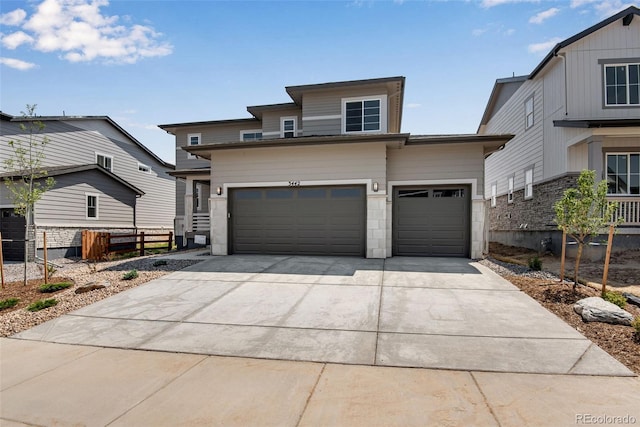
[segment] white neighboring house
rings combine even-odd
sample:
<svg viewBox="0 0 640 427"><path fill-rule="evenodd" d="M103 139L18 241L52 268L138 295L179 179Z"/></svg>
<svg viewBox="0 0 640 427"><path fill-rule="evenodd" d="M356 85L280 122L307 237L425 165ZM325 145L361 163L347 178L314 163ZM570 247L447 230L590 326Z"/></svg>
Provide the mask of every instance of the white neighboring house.
<svg viewBox="0 0 640 427"><path fill-rule="evenodd" d="M529 75L496 80L477 134L511 133L516 136L500 151L492 154L486 159L485 176L485 193L488 198L490 230L489 240L511 245L540 249L542 240L551 238L552 250L560 250L561 238L554 222L553 205L567 188L574 185L581 169L596 170L598 180L607 180L610 199L620 202L619 214L625 221L615 238L614 248L639 248L640 242L640 8L631 7L557 44Z"/></svg>
<svg viewBox="0 0 640 427"><path fill-rule="evenodd" d="M168 174L176 167L162 160L107 116L74 117L62 116L58 117L37 117L46 127L37 137L48 137L43 166L56 181L55 186L43 195L42 199L35 205L33 216L37 239L37 248L42 249L41 231L47 231L47 244L50 256L80 256L81 230L86 229L119 232L130 232L167 233L173 230L173 215L175 203L175 179ZM3 182L0 186L0 203L1 231L6 240L10 234L16 240L24 239L24 218L15 215L8 191ZM0 161L14 155L7 142L19 139L25 140L25 135L19 125L28 119L0 113ZM23 259L24 242L3 242L4 255L13 259ZM0 177L19 177L19 172L0 169Z"/></svg>

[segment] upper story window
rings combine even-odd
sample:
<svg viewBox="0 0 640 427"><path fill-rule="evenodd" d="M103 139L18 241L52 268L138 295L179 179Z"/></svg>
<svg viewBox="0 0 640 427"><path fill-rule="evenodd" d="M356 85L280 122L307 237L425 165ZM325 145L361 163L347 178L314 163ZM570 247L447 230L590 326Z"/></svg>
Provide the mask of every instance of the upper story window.
<svg viewBox="0 0 640 427"><path fill-rule="evenodd" d="M150 174L151 172L151 167L148 166L144 164L140 163L138 163L138 170L141 172Z"/></svg>
<svg viewBox="0 0 640 427"><path fill-rule="evenodd" d="M617 153L615 154L607 154L606 159L607 178L608 194L618 194L616 195L627 194L636 195L640 194L640 153Z"/></svg>
<svg viewBox="0 0 640 427"><path fill-rule="evenodd" d="M113 172L113 156L112 156L96 153L96 163L106 169L112 172Z"/></svg>
<svg viewBox="0 0 640 427"><path fill-rule="evenodd" d="M640 106L640 63L634 63L630 64L618 64L604 65L605 106Z"/></svg>
<svg viewBox="0 0 640 427"><path fill-rule="evenodd" d="M262 140L262 131L260 130L250 130L246 131L241 131L241 140L244 141L251 141Z"/></svg>
<svg viewBox="0 0 640 427"><path fill-rule="evenodd" d="M292 138L296 136L296 125L297 117L282 117L281 120L281 138Z"/></svg>
<svg viewBox="0 0 640 427"><path fill-rule="evenodd" d="M531 167L525 170L525 179L524 196L524 200L533 198L533 167Z"/></svg>
<svg viewBox="0 0 640 427"><path fill-rule="evenodd" d="M345 128L346 132L356 132L377 131L381 131L380 114L380 99L374 99L372 100L354 101L346 102L345 107Z"/></svg>
<svg viewBox="0 0 640 427"><path fill-rule="evenodd" d="M532 94L525 102L525 129L528 129L534 125L534 97Z"/></svg>
<svg viewBox="0 0 640 427"><path fill-rule="evenodd" d="M191 146L200 145L201 141L201 134L199 133L194 133L192 134L188 134L187 137L187 146ZM187 157L188 159L192 159L196 158L196 156L190 153L188 153Z"/></svg>

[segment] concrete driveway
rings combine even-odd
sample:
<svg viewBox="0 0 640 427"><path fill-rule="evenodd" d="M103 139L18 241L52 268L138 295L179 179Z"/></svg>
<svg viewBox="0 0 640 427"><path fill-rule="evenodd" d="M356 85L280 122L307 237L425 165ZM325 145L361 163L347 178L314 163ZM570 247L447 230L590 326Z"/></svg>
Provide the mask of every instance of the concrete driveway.
<svg viewBox="0 0 640 427"><path fill-rule="evenodd" d="M382 260L339 257L229 256L215 258L169 275L18 334L14 338L70 344L229 356L367 365L434 368L471 371L629 376L634 375L625 367L508 282L478 263L463 259L425 258L394 258Z"/></svg>

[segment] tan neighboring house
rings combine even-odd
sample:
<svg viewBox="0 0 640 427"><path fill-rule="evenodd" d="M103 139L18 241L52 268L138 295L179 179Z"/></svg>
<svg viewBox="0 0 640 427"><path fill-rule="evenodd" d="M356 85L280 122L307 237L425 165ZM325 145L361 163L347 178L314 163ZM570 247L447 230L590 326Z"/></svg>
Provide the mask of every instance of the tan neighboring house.
<svg viewBox="0 0 640 427"><path fill-rule="evenodd" d="M214 255L249 254L351 255L372 258L383 258L399 255L481 257L485 242L484 161L486 156L505 144L513 135L472 135L416 136L401 132L405 77L390 77L287 87L286 92L292 102L247 107L250 118L159 125L163 129L176 136L176 171L171 173L178 178L176 201L176 232L184 247L206 242Z"/></svg>
<svg viewBox="0 0 640 427"><path fill-rule="evenodd" d="M515 137L500 151L492 154L486 159L484 193L488 200L490 223L489 240L512 245L540 249L543 241L557 252L561 245L561 237L554 222L553 206L567 188L574 185L579 172L584 169L595 170L599 179L608 181L609 199L620 202L618 214L625 219L614 242L617 248L639 248L640 242L640 8L631 7L557 44L534 70L527 76L500 79L496 81L477 134L513 133Z"/></svg>

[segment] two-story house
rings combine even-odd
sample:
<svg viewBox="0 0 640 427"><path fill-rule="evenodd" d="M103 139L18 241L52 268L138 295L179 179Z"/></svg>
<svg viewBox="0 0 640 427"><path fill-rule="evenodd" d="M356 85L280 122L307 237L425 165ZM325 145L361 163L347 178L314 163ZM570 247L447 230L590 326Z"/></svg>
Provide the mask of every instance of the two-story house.
<svg viewBox="0 0 640 427"><path fill-rule="evenodd" d="M37 141L47 138L42 165L55 180L55 186L44 194L41 200L35 204L33 215L37 249L42 248L42 231L47 231L47 244L50 256L80 256L81 231L85 229L121 232L144 231L150 233L165 233L173 230L173 214L175 207L175 179L168 174L176 168L159 158L111 119L105 116L83 117L56 117L36 117L45 127L36 137ZM4 255L13 259L22 259L24 255L24 219L13 212L14 205L2 179L6 177L19 178L15 171L4 170L2 161L15 155L7 142L21 140L26 142L28 137L20 126L33 119L0 113L0 216L3 238L16 241L3 243Z"/></svg>
<svg viewBox="0 0 640 427"><path fill-rule="evenodd" d="M491 154L486 161L485 194L489 201L490 240L511 245L540 249L542 241L551 238L553 250L558 251L561 245L561 237L554 222L553 206L567 188L574 185L579 172L584 169L595 170L598 178L607 181L609 198L620 203L618 213L625 220L614 241L614 248L640 247L640 8L630 7L613 16L557 44L529 75L496 80L477 134L510 133L516 135L501 151Z"/></svg>
<svg viewBox="0 0 640 427"><path fill-rule="evenodd" d="M385 258L394 255L411 255L481 257L484 246L484 156L503 146L513 135L476 135L416 136L401 132L405 77L391 77L286 87L291 102L247 107L251 118L159 125L176 137L177 168L173 174L182 181L177 187L176 202L177 233L189 246L194 240L210 242L212 254L323 254L365 256L371 258Z"/></svg>

